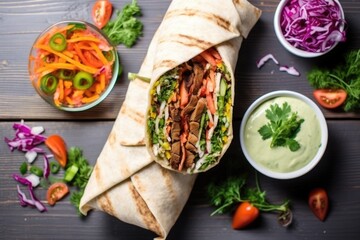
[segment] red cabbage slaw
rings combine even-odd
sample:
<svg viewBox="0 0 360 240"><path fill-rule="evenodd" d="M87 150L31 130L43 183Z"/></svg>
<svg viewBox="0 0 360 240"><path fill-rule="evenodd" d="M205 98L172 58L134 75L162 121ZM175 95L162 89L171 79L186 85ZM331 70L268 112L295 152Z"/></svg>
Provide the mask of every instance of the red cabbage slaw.
<svg viewBox="0 0 360 240"><path fill-rule="evenodd" d="M330 49L338 42L345 41L346 37L345 27L346 23L344 19L343 19L341 7L338 3L333 0L289 0L287 4L285 5L281 14L280 25L285 38L289 43L298 49L310 52L324 52Z"/></svg>

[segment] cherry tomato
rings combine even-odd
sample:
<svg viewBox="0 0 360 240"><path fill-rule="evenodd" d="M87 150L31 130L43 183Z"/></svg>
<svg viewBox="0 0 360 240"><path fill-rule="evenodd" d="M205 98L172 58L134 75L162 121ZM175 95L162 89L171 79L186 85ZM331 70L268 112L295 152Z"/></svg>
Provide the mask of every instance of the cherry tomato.
<svg viewBox="0 0 360 240"><path fill-rule="evenodd" d="M314 188L309 194L308 203L310 208L316 217L320 219L323 222L327 215L329 202L327 192L322 188Z"/></svg>
<svg viewBox="0 0 360 240"><path fill-rule="evenodd" d="M61 199L69 193L69 189L67 185L65 183L59 182L55 182L57 183L54 183L48 188L47 193L47 198L48 204L52 206L55 205L56 202Z"/></svg>
<svg viewBox="0 0 360 240"><path fill-rule="evenodd" d="M56 135L51 135L45 140L45 144L50 150L54 155L55 159L58 161L61 166L61 167L65 168L65 167L67 163L67 154L66 145L64 140L61 136L54 134Z"/></svg>
<svg viewBox="0 0 360 240"><path fill-rule="evenodd" d="M247 226L255 220L259 215L259 209L252 205L251 203L247 202L242 202L237 208L233 217L232 225L233 229L241 229Z"/></svg>
<svg viewBox="0 0 360 240"><path fill-rule="evenodd" d="M92 18L94 22L94 23L99 29L103 28L110 19L112 12L112 4L107 0L100 0L96 1L92 9Z"/></svg>
<svg viewBox="0 0 360 240"><path fill-rule="evenodd" d="M345 90L341 89L318 89L313 92L314 97L321 106L331 109L339 107L346 100L347 94Z"/></svg>

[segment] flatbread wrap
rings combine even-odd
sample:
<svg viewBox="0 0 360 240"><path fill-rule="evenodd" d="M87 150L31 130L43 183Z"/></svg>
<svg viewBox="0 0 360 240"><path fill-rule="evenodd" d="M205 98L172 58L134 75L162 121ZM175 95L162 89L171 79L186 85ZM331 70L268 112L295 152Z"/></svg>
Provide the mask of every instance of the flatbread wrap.
<svg viewBox="0 0 360 240"><path fill-rule="evenodd" d="M248 36L249 32L260 16L260 11L245 0L215 2L211 1L199 0L184 4L176 1L171 4L175 7L166 13L164 20L167 21L162 27L155 56L154 67L150 85L148 104L146 114L146 133L145 141L148 150L153 159L165 168L186 174L192 174L206 171L217 165L229 146L233 138L232 121L235 82L234 72L242 40Z"/></svg>
<svg viewBox="0 0 360 240"><path fill-rule="evenodd" d="M80 211L85 215L93 208L107 213L127 223L136 225L153 232L161 239L165 239L178 218L187 201L193 187L197 174L183 174L169 170L156 163L147 149L145 136L147 120L146 115L149 100L150 84L139 79L135 79L130 83L123 103L106 142L98 158L80 203ZM220 5L237 12L230 17L236 17L227 21L234 22L233 29L238 33L230 35L235 43L228 42L224 45L233 44L235 48L241 41L240 33L244 31L245 36L255 23L261 12L244 0L234 2L230 1L202 0L197 1L189 0L173 0L164 18L156 32L149 46L147 53L138 73L140 76L151 79L156 79L167 71L163 72L161 52L165 51L161 45L167 37L164 33L174 22L176 13L180 13L181 18L188 18L181 14L190 9L196 14L193 1L207 7L200 12L204 16L208 16L207 9L211 9L212 13ZM196 52L189 54L186 61L197 55ZM217 45L216 49L221 53L221 46ZM177 66L184 61L179 59ZM226 65L233 69L233 65ZM170 69L176 66L171 65ZM197 19L193 19L188 24ZM222 54L223 59L226 54Z"/></svg>

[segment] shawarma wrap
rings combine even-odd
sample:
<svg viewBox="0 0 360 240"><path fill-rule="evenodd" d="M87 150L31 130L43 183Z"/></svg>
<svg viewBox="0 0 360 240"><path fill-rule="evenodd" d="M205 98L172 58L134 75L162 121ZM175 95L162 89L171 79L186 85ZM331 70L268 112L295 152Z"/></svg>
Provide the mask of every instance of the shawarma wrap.
<svg viewBox="0 0 360 240"><path fill-rule="evenodd" d="M147 123L146 116L149 98L150 84L139 79L130 82L125 99L107 140L98 158L80 203L80 211L85 215L92 209L103 211L123 221L152 231L160 238L165 239L178 218L189 197L197 175L186 175L171 171L159 165L149 153L145 144L145 127ZM214 47L220 54L227 68L234 69L238 51L242 40L248 33L260 16L260 11L245 0L234 1L202 0L173 0L150 44L145 58L138 74L149 79L153 82L166 72L186 62L205 50ZM191 38L195 31L183 32L186 25L192 27L196 26L197 32L209 30L214 33L221 30L221 34L217 34L202 45L201 49L191 47L187 41ZM170 32L172 36L170 41L178 40L184 43L181 48L177 49L167 43ZM217 29L213 16L217 15L225 24L221 29ZM227 52L223 50L229 46L235 50ZM179 33L182 38L177 38L177 28L182 29ZM202 37L197 35L193 37L201 41ZM231 31L226 35L228 27ZM201 25L209 21L205 26ZM201 24L196 23L201 20Z"/></svg>
<svg viewBox="0 0 360 240"><path fill-rule="evenodd" d="M232 122L235 83L234 72L242 40L248 36L249 32L260 16L260 11L245 0L215 2L205 1L192 1L183 6L183 2L173 2L174 10L168 11L164 18L166 22L162 27L157 48L154 67L150 85L149 96L146 119L147 124L145 141L150 154L162 167L187 174L191 174L206 171L218 164L221 158L229 147L233 137Z"/></svg>

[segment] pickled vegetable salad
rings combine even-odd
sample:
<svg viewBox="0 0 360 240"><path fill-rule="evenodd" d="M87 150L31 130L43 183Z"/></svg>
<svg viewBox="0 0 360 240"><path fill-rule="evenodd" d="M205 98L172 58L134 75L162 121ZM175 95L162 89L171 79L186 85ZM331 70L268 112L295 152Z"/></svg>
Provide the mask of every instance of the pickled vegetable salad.
<svg viewBox="0 0 360 240"><path fill-rule="evenodd" d="M203 171L217 162L225 145L228 141L228 136L231 123L231 109L232 105L231 88L231 77L219 54L212 49L167 72L155 82L150 92L151 98L151 107L148 113L148 133L150 136L150 143L155 156L168 162L173 169L190 173Z"/></svg>

